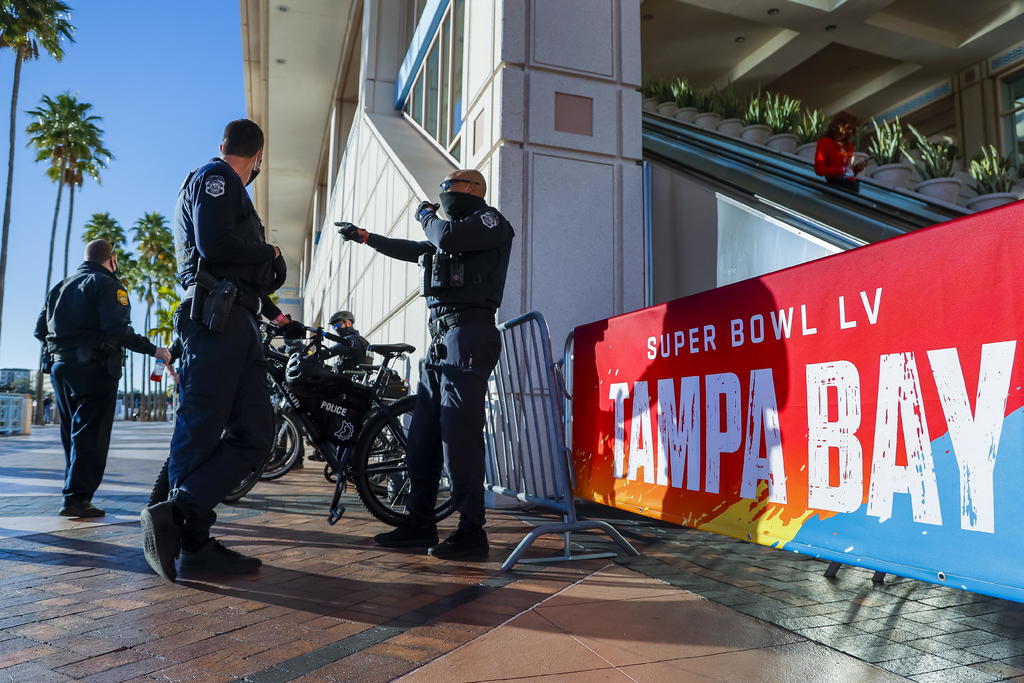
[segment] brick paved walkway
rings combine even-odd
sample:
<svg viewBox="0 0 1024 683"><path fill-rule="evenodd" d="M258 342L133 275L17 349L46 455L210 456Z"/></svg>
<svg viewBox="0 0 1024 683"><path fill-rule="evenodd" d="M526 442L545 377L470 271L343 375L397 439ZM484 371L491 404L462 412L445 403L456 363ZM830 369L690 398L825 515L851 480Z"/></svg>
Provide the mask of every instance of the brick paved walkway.
<svg viewBox="0 0 1024 683"><path fill-rule="evenodd" d="M262 485L240 506L222 509L219 530L228 544L261 557L266 564L258 575L221 580L186 575L174 586L153 577L141 556L136 516L166 451L167 425L118 425L106 484L96 501L131 521L73 525L55 516L62 462L53 431L0 440L0 528L13 529L0 538L0 676L16 681L234 680L267 681L387 681L415 671L412 680L424 680L474 647L522 631L522 625L554 604L543 601L582 581L590 583L612 571L600 560L500 572L496 562L476 565L440 562L422 555L376 549L369 538L384 528L354 502L337 527L323 521L330 488L317 471L308 469ZM843 651L863 662L850 664L883 674L875 666L920 681L988 681L1024 675L1024 611L1016 604L903 579L872 587L869 572L846 568L835 581L822 578L822 562L589 506L591 514L613 518L646 555L617 561L689 605L696 593L736 622L759 624L822 661ZM525 517L505 513L491 515L495 561L503 558L523 534ZM612 618L622 637L649 638L641 624L651 617ZM710 675L695 658L673 676L685 679ZM596 654L591 679L596 678L609 665ZM686 642L676 630L666 636L668 645ZM540 651L521 650L522 660L538 659ZM596 549L604 544L595 538L585 544ZM602 590L619 585L601 580ZM551 552L555 538L541 544Z"/></svg>

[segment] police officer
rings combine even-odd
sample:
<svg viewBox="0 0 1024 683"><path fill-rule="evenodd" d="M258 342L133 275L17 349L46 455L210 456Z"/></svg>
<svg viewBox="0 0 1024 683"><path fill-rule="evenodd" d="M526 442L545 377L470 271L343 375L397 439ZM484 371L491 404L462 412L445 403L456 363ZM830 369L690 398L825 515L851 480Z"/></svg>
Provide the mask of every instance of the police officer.
<svg viewBox="0 0 1024 683"><path fill-rule="evenodd" d="M228 573L245 573L257 570L262 561L228 549L209 535L216 516L213 510L227 492L255 468L261 466L271 446L273 422L262 345L257 323L261 311L284 329L286 336L302 336L304 327L273 308L268 313L269 294L284 281L285 269L279 248L266 243L264 229L245 188L258 175L263 160L264 136L256 123L243 119L227 124L220 149L222 155L189 174L179 192L175 215L178 279L186 294L175 318L175 330L181 340L180 399L168 462L170 493L167 501L149 507L141 513L145 556L152 569L169 581L176 578L175 558L180 552L182 568Z"/></svg>
<svg viewBox="0 0 1024 683"><path fill-rule="evenodd" d="M369 364L373 359L367 356L368 341L362 337L354 326L355 321L354 316L349 310L339 310L330 317L329 322L334 334L341 337L343 341L336 343L321 354L321 359L338 358L337 370L357 370L359 364Z"/></svg>
<svg viewBox="0 0 1024 683"><path fill-rule="evenodd" d="M128 294L117 277L117 256L108 240L91 241L85 248L84 261L73 275L51 289L36 324L35 337L46 344L52 363L50 370L54 388L66 465L61 516L81 518L99 517L106 514L90 502L104 474L121 373L124 348L171 362L168 349L157 347L132 329Z"/></svg>
<svg viewBox="0 0 1024 683"><path fill-rule="evenodd" d="M421 289L429 309L432 344L420 374L416 405L409 433L407 459L411 490L406 502L411 521L393 531L375 536L375 542L384 547L428 547L428 554L445 559L487 557L489 546L484 527L484 403L488 379L500 356L500 337L495 325L495 314L501 302L514 232L507 220L485 202L486 185L483 176L477 170L459 170L449 174L440 185L440 205L450 220L443 220L436 215L437 206L423 201L415 213L428 239L421 242L387 238L343 222L339 231L345 239L364 242L386 256L422 265L424 280ZM452 500L461 517L457 530L439 544L433 515L443 460L447 462L452 482Z"/></svg>

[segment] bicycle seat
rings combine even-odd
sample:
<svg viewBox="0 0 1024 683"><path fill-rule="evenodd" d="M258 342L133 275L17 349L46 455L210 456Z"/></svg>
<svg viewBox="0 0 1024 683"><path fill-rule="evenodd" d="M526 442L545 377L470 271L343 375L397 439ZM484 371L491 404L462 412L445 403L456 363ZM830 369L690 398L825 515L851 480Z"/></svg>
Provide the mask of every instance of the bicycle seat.
<svg viewBox="0 0 1024 683"><path fill-rule="evenodd" d="M375 344L368 347L368 351L385 357L390 358L405 354L409 354L415 351L416 347L406 344Z"/></svg>

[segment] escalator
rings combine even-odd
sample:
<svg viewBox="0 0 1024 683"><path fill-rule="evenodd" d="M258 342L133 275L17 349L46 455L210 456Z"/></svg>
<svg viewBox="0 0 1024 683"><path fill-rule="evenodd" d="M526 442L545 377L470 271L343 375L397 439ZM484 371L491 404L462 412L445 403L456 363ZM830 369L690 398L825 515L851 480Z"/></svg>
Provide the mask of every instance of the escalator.
<svg viewBox="0 0 1024 683"><path fill-rule="evenodd" d="M642 131L647 209L648 272L653 273L647 303L665 301L896 236L968 214L968 210L931 200L911 192L887 188L868 181L862 182L859 195L827 185L808 161L655 114L644 113ZM751 225L736 229L737 216ZM748 214L734 212L732 206L741 206Z"/></svg>

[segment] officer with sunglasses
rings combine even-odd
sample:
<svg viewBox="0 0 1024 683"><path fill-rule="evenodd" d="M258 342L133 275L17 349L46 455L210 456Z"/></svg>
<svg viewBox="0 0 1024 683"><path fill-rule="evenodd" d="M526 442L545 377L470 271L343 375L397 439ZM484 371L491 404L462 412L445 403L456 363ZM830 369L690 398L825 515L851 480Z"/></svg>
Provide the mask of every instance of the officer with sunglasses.
<svg viewBox="0 0 1024 683"><path fill-rule="evenodd" d="M338 357L338 370L356 370L360 364L372 363L373 359L367 355L369 342L361 336L356 328L354 315L348 310L340 310L333 314L328 321L333 333L344 340L323 351L322 359Z"/></svg>
<svg viewBox="0 0 1024 683"><path fill-rule="evenodd" d="M422 278L420 292L426 299L432 343L420 373L416 406L409 432L407 459L411 490L406 502L411 520L392 531L375 536L376 543L385 547L425 547L430 555L444 559L485 559L490 549L484 527L484 404L488 380L502 349L494 318L502 300L514 231L502 214L485 202L486 182L477 170L465 169L451 172L440 185L439 205L423 201L415 211L426 237L424 241L394 239L370 233L349 223L339 223L339 233L347 240L365 243L386 256L420 264ZM453 503L460 514L458 529L439 544L434 515L439 479L445 461L451 478ZM437 217L437 208L443 208L448 220Z"/></svg>

